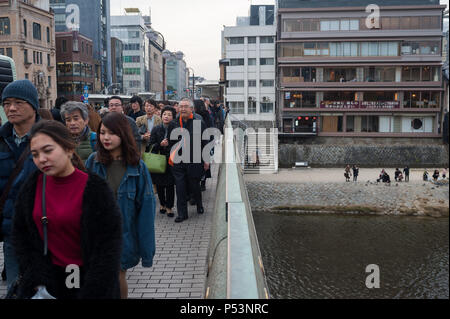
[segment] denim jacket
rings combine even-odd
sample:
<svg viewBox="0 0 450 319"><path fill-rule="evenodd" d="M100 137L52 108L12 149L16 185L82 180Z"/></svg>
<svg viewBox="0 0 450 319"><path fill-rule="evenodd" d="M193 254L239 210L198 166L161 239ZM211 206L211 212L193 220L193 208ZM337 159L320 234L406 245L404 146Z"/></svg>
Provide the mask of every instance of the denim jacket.
<svg viewBox="0 0 450 319"><path fill-rule="evenodd" d="M121 269L125 270L136 266L142 257L142 267L152 267L153 259L155 252L155 229L154 225L155 215L155 198L153 192L151 177L147 168L142 160L140 160L139 166L127 166L126 171L117 192L117 201L122 214L123 226L123 248L121 258ZM106 179L106 169L105 165L99 162L96 157L96 151L89 156L86 162L86 168Z"/></svg>

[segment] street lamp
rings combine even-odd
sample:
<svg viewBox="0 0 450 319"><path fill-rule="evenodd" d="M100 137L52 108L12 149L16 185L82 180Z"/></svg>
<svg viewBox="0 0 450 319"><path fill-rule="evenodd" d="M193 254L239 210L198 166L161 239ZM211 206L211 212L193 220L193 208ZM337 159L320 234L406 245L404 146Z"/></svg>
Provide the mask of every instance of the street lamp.
<svg viewBox="0 0 450 319"><path fill-rule="evenodd" d="M166 59L170 57L171 54L170 51L166 50L166 42L164 37L161 33L153 29L147 32L149 39L156 43L157 43L158 36L162 36L161 37L163 41L162 49L163 66L162 64L163 82L163 87L162 91L163 95L163 100L165 100L166 84L166 71L165 73L166 65Z"/></svg>

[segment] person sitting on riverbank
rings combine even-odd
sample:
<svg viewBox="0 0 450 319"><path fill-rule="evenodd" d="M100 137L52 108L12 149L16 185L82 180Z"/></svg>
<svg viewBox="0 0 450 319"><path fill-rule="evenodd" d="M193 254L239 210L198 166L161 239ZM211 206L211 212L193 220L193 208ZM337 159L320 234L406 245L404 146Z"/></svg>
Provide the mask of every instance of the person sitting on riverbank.
<svg viewBox="0 0 450 319"><path fill-rule="evenodd" d="M402 174L400 170L398 169L400 168L396 168L394 175L395 181L399 181L399 175L400 175Z"/></svg>
<svg viewBox="0 0 450 319"><path fill-rule="evenodd" d="M391 182L389 174L385 171L383 176L382 177L382 182L388 184L389 186Z"/></svg>
<svg viewBox="0 0 450 319"><path fill-rule="evenodd" d="M442 175L442 179L446 180L444 179L446 179L447 172L448 171L444 168L441 173Z"/></svg>
<svg viewBox="0 0 450 319"><path fill-rule="evenodd" d="M428 179L428 173L426 169L423 174L423 181L428 181L429 177Z"/></svg>
<svg viewBox="0 0 450 319"><path fill-rule="evenodd" d="M434 170L434 172L432 176L433 180L436 181L438 180L439 176L439 170Z"/></svg>

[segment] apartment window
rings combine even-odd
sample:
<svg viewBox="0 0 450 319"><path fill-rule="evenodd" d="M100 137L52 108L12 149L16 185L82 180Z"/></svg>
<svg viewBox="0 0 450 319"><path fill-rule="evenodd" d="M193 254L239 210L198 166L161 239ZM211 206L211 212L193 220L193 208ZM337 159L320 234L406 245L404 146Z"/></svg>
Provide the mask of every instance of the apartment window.
<svg viewBox="0 0 450 319"><path fill-rule="evenodd" d="M7 17L0 17L0 35L7 35L11 33L10 28L10 19Z"/></svg>
<svg viewBox="0 0 450 319"><path fill-rule="evenodd" d="M234 114L244 114L244 110L245 106L244 102L229 102L230 110L231 113Z"/></svg>
<svg viewBox="0 0 450 319"><path fill-rule="evenodd" d="M29 63L28 58L28 50L26 49L24 49L24 63L27 63L25 64Z"/></svg>
<svg viewBox="0 0 450 319"><path fill-rule="evenodd" d="M274 80L260 80L260 83L261 87L273 87L274 85Z"/></svg>
<svg viewBox="0 0 450 319"><path fill-rule="evenodd" d="M33 38L37 40L41 40L41 25L37 23L33 23Z"/></svg>
<svg viewBox="0 0 450 319"><path fill-rule="evenodd" d="M274 37L272 36L264 36L260 37L260 43L274 43Z"/></svg>
<svg viewBox="0 0 450 319"><path fill-rule="evenodd" d="M51 66L51 58L50 54L47 54L47 65L50 66Z"/></svg>
<svg viewBox="0 0 450 319"><path fill-rule="evenodd" d="M124 56L123 58L123 62L128 63L140 63L140 56Z"/></svg>
<svg viewBox="0 0 450 319"><path fill-rule="evenodd" d="M24 36L26 39L27 35L27 22L24 18L23 23L23 28Z"/></svg>
<svg viewBox="0 0 450 319"><path fill-rule="evenodd" d="M62 40L62 52L67 52L67 42L66 40Z"/></svg>
<svg viewBox="0 0 450 319"><path fill-rule="evenodd" d="M244 64L244 59L230 59L230 66L243 66Z"/></svg>
<svg viewBox="0 0 450 319"><path fill-rule="evenodd" d="M256 65L256 58L248 58L248 64L249 66L253 66Z"/></svg>
<svg viewBox="0 0 450 319"><path fill-rule="evenodd" d="M48 27L46 27L47 38L47 42L50 43L50 28Z"/></svg>
<svg viewBox="0 0 450 319"><path fill-rule="evenodd" d="M82 49L82 53L84 53L85 45L84 47L84 43L82 40L81 45Z"/></svg>
<svg viewBox="0 0 450 319"><path fill-rule="evenodd" d="M260 113L273 113L273 102L269 102L265 103L261 102L260 105Z"/></svg>
<svg viewBox="0 0 450 319"><path fill-rule="evenodd" d="M25 79L29 79L29 74L27 73L25 73Z"/></svg>
<svg viewBox="0 0 450 319"><path fill-rule="evenodd" d="M256 101L252 100L249 100L248 103L248 114L256 114L256 105L257 105Z"/></svg>
<svg viewBox="0 0 450 319"><path fill-rule="evenodd" d="M42 56L43 58L42 52L39 52L39 61L40 63L38 64L43 64L43 60Z"/></svg>
<svg viewBox="0 0 450 319"><path fill-rule="evenodd" d="M51 76L48 76L48 87L51 88L52 86Z"/></svg>
<svg viewBox="0 0 450 319"><path fill-rule="evenodd" d="M4 48L0 48L0 55L5 55L5 49Z"/></svg>
<svg viewBox="0 0 450 319"><path fill-rule="evenodd" d="M395 72L396 72L394 67L367 67L365 68L364 69L364 78L366 82L394 82L395 80Z"/></svg>
<svg viewBox="0 0 450 319"><path fill-rule="evenodd" d="M231 45L238 44L244 44L244 37L231 37L230 36L229 41Z"/></svg>
<svg viewBox="0 0 450 319"><path fill-rule="evenodd" d="M248 37L248 44L256 44L256 37Z"/></svg>
<svg viewBox="0 0 450 319"><path fill-rule="evenodd" d="M274 58L260 58L260 65L274 65Z"/></svg>
<svg viewBox="0 0 450 319"><path fill-rule="evenodd" d="M256 87L256 80L248 80L248 87Z"/></svg>
<svg viewBox="0 0 450 319"><path fill-rule="evenodd" d="M244 81L242 80L230 80L229 83L229 87L244 87Z"/></svg>

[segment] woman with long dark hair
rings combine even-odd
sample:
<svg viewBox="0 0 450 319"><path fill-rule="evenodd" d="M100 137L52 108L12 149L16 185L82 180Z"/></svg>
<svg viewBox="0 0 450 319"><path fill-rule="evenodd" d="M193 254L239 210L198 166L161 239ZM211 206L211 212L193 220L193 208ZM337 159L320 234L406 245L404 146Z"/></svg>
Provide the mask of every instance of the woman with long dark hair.
<svg viewBox="0 0 450 319"><path fill-rule="evenodd" d="M142 258L142 267L151 267L155 250L155 235L154 228L155 200L153 192L152 181L148 169L140 158L140 154L127 119L124 115L114 112L104 115L97 133L97 152L91 154L86 163L86 167L105 179L112 190L122 213L123 225L123 247L120 265L120 287L122 299L126 299L128 294L128 288L126 280L126 271L138 264Z"/></svg>
<svg viewBox="0 0 450 319"><path fill-rule="evenodd" d="M33 160L38 169L23 186L17 198L12 234L13 242L19 266L18 298L29 298L35 294L38 287L45 287L49 294L58 299L109 298L120 298L118 278L122 237L120 211L116 204L112 193L106 182L95 174L85 172L82 161L75 152L76 144L69 131L61 122L42 120L33 126L30 133L30 148ZM66 279L70 274L65 271L70 264L75 274L74 282L80 284L69 290Z"/></svg>

